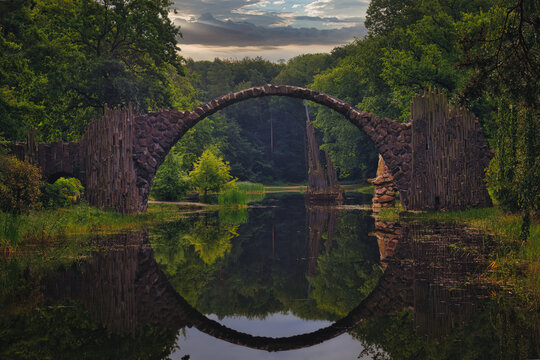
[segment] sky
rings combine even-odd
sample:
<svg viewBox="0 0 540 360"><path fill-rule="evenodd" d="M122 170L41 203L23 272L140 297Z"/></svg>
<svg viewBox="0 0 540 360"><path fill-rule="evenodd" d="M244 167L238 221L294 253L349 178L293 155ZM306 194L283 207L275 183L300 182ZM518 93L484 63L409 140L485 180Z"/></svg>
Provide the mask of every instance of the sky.
<svg viewBox="0 0 540 360"><path fill-rule="evenodd" d="M277 352L269 352L257 350L226 342L203 333L194 328L185 328L185 333L179 333L177 340L178 349L170 356L174 360L181 360L183 356L190 354L192 359L213 359L218 358L222 360L274 360L297 359L324 360L329 359L356 359L363 350L362 343L347 333L313 346L301 349ZM312 332L331 325L331 321L323 321L303 320L289 313L287 314L268 314L265 319L249 319L244 316L219 318L214 315L207 316L211 319L217 321L227 327L256 336L268 336L272 337L289 336ZM371 357L361 357L360 359L371 359Z"/></svg>
<svg viewBox="0 0 540 360"><path fill-rule="evenodd" d="M180 29L183 35L179 42L182 57L198 60L212 60L216 58L239 59L258 56L271 61L287 60L299 54L329 52L335 47L349 43L356 37L360 38L367 34L363 22L369 1L353 0L174 0L169 16Z"/></svg>

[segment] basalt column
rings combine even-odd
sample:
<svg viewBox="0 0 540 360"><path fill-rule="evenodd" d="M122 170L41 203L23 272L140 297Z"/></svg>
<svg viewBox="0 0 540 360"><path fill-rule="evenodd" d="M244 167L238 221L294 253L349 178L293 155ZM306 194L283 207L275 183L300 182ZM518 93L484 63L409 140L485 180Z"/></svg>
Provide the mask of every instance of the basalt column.
<svg viewBox="0 0 540 360"><path fill-rule="evenodd" d="M321 164L319 149L315 136L315 131L311 121L306 121L306 127L308 154L308 187L306 195L306 199L307 203L343 203L343 192L337 183L337 176L333 165L327 152L325 152L327 164L326 170Z"/></svg>
<svg viewBox="0 0 540 360"><path fill-rule="evenodd" d="M134 112L130 107L123 110L112 110L106 109L103 117L92 122L80 142L80 147L83 169L85 176L85 192L88 202L93 206L104 208L111 208L124 214L146 210L146 202L142 202L139 192L144 190L136 185L137 178L133 156L134 127Z"/></svg>
<svg viewBox="0 0 540 360"><path fill-rule="evenodd" d="M437 91L432 91L416 97L411 103L412 137L412 174L410 186L409 209L414 210L453 210L464 209L468 207L484 207L492 205L484 180L486 169L492 156L486 143L480 126L475 116L463 108L449 106L446 95Z"/></svg>

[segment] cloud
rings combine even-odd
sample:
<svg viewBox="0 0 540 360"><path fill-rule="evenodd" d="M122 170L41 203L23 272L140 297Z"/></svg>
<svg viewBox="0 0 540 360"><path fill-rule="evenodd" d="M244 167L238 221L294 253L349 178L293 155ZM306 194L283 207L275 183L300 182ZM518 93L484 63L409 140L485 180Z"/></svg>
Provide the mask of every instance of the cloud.
<svg viewBox="0 0 540 360"><path fill-rule="evenodd" d="M365 34L365 29L362 24L338 29L296 28L290 26L280 27L267 27L257 26L249 22L222 21L215 18L211 14L202 14L196 21L187 21L176 18L175 23L181 26L183 37L180 41L180 45L185 44L198 44L216 46L274 46L291 45L340 44L352 40L355 36L360 37Z"/></svg>
<svg viewBox="0 0 540 360"><path fill-rule="evenodd" d="M187 54L196 49L207 57L214 50L217 56L233 57L228 54L237 54L240 48L250 55L259 51L273 58L288 58L292 54L298 55L303 48L312 51L329 51L335 46L342 45L365 35L366 31L363 25L363 19L368 3L356 0L174 0L173 8L177 10L177 14L169 13L175 24L180 25L183 38L178 41L182 50L182 55L198 59L197 53ZM272 51L277 52L284 51L286 56L270 55Z"/></svg>
<svg viewBox="0 0 540 360"><path fill-rule="evenodd" d="M329 53L336 45L311 45L299 46L295 45L275 46L248 46L244 47L230 46L209 46L196 44L182 45L180 54L185 58L191 58L195 60L214 60L215 58L230 59L242 59L246 57L254 58L255 57L261 57L270 61L276 62L282 60L286 61L299 55L311 53Z"/></svg>
<svg viewBox="0 0 540 360"><path fill-rule="evenodd" d="M347 0L317 0L310 3L305 6L306 13L310 16L334 16L341 19L352 17L363 17L369 4L369 1Z"/></svg>

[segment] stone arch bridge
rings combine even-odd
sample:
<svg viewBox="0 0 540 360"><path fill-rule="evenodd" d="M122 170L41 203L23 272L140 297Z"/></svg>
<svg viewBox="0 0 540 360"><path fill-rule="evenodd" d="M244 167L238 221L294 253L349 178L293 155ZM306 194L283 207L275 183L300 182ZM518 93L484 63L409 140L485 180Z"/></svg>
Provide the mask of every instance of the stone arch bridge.
<svg viewBox="0 0 540 360"><path fill-rule="evenodd" d="M30 157L36 159L46 178L50 180L60 175L71 175L79 178L85 186L87 199L91 205L112 208L124 213L145 211L151 186L156 172L170 150L185 133L203 119L228 106L248 99L269 96L284 96L309 100L328 107L338 112L367 135L383 158L392 174L403 205L405 209L458 209L467 207L490 206L491 202L483 182L484 173L491 156L476 118L465 110L450 108L444 94L432 92L416 97L411 104L411 121L407 123L378 118L330 95L296 86L267 84L224 95L190 111L167 110L141 115L135 114L131 109L117 110L106 110L103 118L92 122L79 142L62 142L37 145ZM19 157L28 156L29 147L21 144L14 147Z"/></svg>

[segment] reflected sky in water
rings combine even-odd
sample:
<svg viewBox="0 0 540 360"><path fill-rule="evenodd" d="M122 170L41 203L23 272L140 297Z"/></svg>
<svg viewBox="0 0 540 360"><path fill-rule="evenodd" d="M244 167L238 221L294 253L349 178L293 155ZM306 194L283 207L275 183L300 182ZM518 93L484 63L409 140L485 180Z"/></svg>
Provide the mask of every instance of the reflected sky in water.
<svg viewBox="0 0 540 360"><path fill-rule="evenodd" d="M362 350L361 344L350 335L345 334L321 344L304 349L270 353L243 347L214 338L195 329L187 329L185 337L180 334L178 342L180 349L174 352L171 359L180 359L187 354L191 355L191 359L212 359L219 353L219 359L227 360L242 359L300 359L313 360L344 359L355 359ZM332 324L328 321L307 321L290 314L274 314L267 316L264 320L256 319L249 319L245 317L227 317L220 320L214 315L210 315L209 318L220 321L223 325L237 330L255 335L269 336L273 337L286 336L312 332Z"/></svg>

